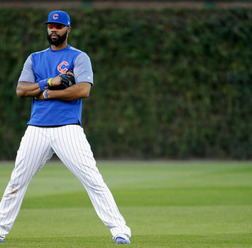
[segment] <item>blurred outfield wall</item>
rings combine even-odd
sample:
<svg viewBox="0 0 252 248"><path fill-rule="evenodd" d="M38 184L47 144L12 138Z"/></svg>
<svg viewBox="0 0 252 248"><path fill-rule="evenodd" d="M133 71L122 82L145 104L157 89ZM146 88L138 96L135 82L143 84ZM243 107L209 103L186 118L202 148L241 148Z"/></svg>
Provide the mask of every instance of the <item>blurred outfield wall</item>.
<svg viewBox="0 0 252 248"><path fill-rule="evenodd" d="M66 8L83 8L81 7L114 8L176 8L180 7L185 8L234 8L238 7L241 8L245 8L252 7L252 0L50 0L52 1L44 0L0 0L0 8L5 7L28 7L51 8L62 8L63 5Z"/></svg>
<svg viewBox="0 0 252 248"><path fill-rule="evenodd" d="M90 97L83 101L83 124L96 158L142 158L146 159L161 158L178 159L195 158L252 159L252 97L252 62L252 9L126 9L74 8L64 10L68 11L72 19L72 29L69 41L71 45L86 52L91 58L93 66L95 85L92 89ZM1 60L0 87L0 159L14 159L30 113L31 99L18 99L15 94L16 84L26 58L30 53L48 48L43 22L47 19L48 9L31 8L2 8L0 18L0 56Z"/></svg>

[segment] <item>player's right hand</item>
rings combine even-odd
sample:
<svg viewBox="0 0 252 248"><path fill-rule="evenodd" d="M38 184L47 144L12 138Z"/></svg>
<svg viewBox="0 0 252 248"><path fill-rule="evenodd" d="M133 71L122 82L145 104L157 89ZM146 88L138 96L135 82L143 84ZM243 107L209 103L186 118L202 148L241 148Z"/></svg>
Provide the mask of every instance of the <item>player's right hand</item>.
<svg viewBox="0 0 252 248"><path fill-rule="evenodd" d="M53 86L57 86L61 84L61 77L60 76L61 74L57 76L53 78L52 77L51 84Z"/></svg>

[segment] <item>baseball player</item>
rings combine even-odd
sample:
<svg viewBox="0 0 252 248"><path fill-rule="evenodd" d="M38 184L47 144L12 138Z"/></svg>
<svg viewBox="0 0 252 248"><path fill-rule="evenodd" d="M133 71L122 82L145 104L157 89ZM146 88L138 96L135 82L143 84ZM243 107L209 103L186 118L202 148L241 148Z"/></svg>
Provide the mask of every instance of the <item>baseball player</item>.
<svg viewBox="0 0 252 248"><path fill-rule="evenodd" d="M86 189L97 214L106 226L110 229L113 238L116 244L130 244L131 231L119 211L112 195L96 166L96 162L83 130L81 122L82 106L82 98L88 97L93 81L93 74L90 60L87 54L68 45L67 39L71 30L70 17L66 12L57 10L49 13L47 23L47 35L50 46L48 49L31 54L27 59L25 63L19 79L16 92L18 97L32 97L32 103L31 116L25 133L21 141L17 154L14 168L9 182L2 198L0 205L0 241L5 243L5 236L9 233L20 210L21 204L29 183L33 177L51 157L54 152L67 167L80 181ZM75 82L68 84L63 84L63 78L74 77Z"/></svg>

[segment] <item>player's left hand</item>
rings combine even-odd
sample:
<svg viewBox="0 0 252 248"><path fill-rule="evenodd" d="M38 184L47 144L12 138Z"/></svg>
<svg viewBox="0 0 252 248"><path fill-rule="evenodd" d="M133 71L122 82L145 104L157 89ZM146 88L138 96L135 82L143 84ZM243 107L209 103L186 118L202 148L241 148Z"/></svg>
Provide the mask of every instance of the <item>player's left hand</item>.
<svg viewBox="0 0 252 248"><path fill-rule="evenodd" d="M55 86L50 86L49 89L52 90L61 90L69 87L75 84L75 80L74 75L72 71L69 71L63 74L60 74L59 76L61 80L61 83L59 85Z"/></svg>

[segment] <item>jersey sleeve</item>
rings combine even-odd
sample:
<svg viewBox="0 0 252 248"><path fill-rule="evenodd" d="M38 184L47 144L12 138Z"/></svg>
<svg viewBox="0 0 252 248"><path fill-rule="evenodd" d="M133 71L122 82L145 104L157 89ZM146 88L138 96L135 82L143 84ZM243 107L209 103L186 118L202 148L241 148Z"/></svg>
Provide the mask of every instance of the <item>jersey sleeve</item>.
<svg viewBox="0 0 252 248"><path fill-rule="evenodd" d="M32 55L30 55L26 60L24 64L23 69L19 78L18 81L25 81L35 83L35 76L33 70Z"/></svg>
<svg viewBox="0 0 252 248"><path fill-rule="evenodd" d="M90 59L86 53L82 52L77 57L74 63L74 68L73 73L74 71L75 79L76 83L83 82L88 82L92 84L93 86L93 74L92 67Z"/></svg>

